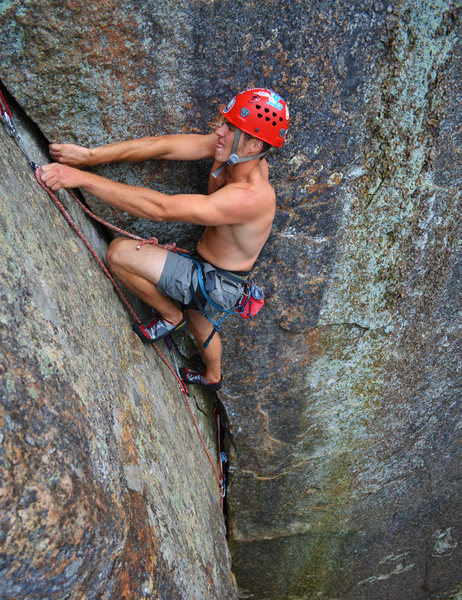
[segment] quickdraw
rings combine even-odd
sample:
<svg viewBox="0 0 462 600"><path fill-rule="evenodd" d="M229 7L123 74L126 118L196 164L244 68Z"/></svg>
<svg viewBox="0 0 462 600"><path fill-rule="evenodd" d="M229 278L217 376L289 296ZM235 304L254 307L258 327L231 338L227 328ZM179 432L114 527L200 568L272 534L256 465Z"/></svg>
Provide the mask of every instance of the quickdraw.
<svg viewBox="0 0 462 600"><path fill-rule="evenodd" d="M0 89L0 105L1 119L4 127L6 131L9 136L15 139L19 147L27 159L29 165L32 169L35 172L38 167L38 164L32 160L27 151L23 143L20 135L15 125L10 108L9 108Z"/></svg>

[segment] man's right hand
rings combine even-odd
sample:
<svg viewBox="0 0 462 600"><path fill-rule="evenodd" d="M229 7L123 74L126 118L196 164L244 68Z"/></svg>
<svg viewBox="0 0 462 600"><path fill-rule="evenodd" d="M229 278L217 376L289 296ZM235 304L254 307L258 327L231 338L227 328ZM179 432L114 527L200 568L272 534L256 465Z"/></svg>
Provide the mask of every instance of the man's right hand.
<svg viewBox="0 0 462 600"><path fill-rule="evenodd" d="M75 168L70 167L66 165L62 165L57 163L52 163L50 164L39 166L38 173L39 177L47 187L54 191L57 191L63 188L77 188L82 186L85 180L86 173Z"/></svg>
<svg viewBox="0 0 462 600"><path fill-rule="evenodd" d="M89 166L89 149L75 144L49 144L49 151L51 156L54 161L67 165L75 167L82 167Z"/></svg>

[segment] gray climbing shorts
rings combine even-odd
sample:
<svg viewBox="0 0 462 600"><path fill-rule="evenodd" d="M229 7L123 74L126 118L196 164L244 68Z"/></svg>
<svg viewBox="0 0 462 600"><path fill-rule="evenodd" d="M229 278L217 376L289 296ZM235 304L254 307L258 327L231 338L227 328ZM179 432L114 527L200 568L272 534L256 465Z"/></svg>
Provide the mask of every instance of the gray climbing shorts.
<svg viewBox="0 0 462 600"><path fill-rule="evenodd" d="M198 280L198 270L196 264L189 258L174 252L168 252L167 259L157 286L158 290L167 296L182 303L187 308L198 309L196 302L197 295L201 296ZM226 279L226 276L216 270L214 266L201 259L200 261L205 281L207 293L215 304L227 310L231 310L242 296L244 289L244 282L240 283ZM213 319L223 313L207 302L204 309L207 316Z"/></svg>

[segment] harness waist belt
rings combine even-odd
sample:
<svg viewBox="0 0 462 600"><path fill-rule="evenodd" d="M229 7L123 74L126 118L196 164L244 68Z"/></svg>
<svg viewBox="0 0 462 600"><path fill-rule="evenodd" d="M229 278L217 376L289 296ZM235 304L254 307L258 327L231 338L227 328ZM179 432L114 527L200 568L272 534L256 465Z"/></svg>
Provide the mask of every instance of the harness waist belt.
<svg viewBox="0 0 462 600"><path fill-rule="evenodd" d="M250 272L241 275L231 271L227 271L219 268L212 265L218 274L224 278L232 281L236 283L247 283Z"/></svg>
<svg viewBox="0 0 462 600"><path fill-rule="evenodd" d="M246 272L242 271L229 271L218 267L214 265L205 259L196 251L191 253L191 256L195 258L201 262L210 264L219 275L224 278L234 282L242 284L248 282L251 270Z"/></svg>

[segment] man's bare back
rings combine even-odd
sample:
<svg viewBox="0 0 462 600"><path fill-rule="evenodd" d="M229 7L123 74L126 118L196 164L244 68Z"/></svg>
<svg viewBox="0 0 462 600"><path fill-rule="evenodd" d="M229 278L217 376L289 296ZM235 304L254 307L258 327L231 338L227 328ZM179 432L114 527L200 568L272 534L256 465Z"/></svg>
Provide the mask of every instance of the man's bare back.
<svg viewBox="0 0 462 600"><path fill-rule="evenodd" d="M251 194L255 194L255 204L259 207L258 213L252 220L242 223L206 227L197 245L197 251L207 261L223 269L234 271L247 271L251 269L257 258L270 233L276 206L276 195L268 180L268 164L264 158L250 174L247 181L239 183L241 187L246 186ZM225 170L216 180L210 173L208 188L209 195L228 185L234 185L228 174ZM216 160L211 168L211 173L217 168Z"/></svg>

